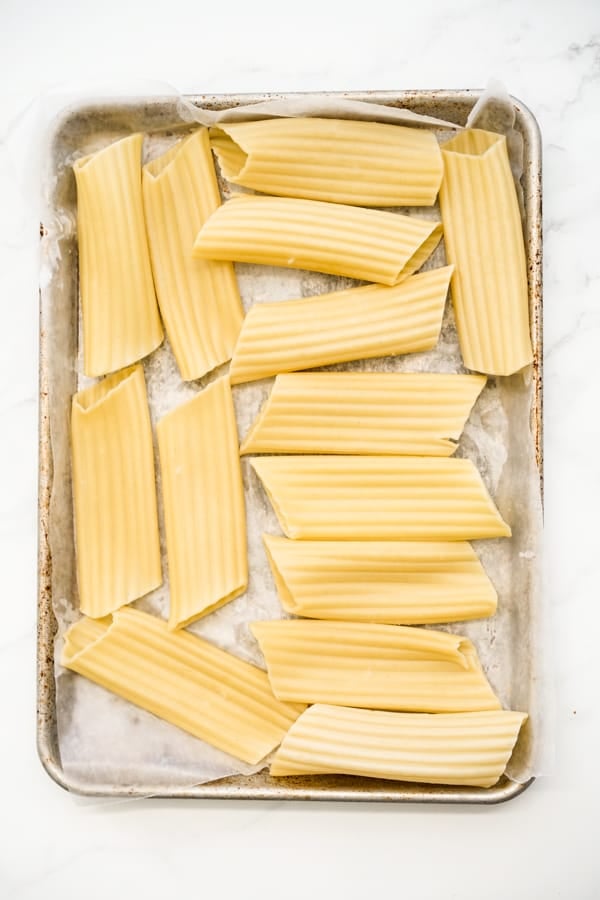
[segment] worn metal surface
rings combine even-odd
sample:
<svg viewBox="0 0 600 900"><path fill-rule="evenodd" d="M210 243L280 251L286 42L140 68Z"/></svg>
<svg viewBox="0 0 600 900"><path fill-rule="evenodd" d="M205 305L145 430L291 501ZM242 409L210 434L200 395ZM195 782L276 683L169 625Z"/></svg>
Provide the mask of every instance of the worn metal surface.
<svg viewBox="0 0 600 900"><path fill-rule="evenodd" d="M518 796L534 779L521 786L505 777L490 789L447 786L433 786L340 776L299 777L282 780L272 779L264 772L249 776L236 776L189 788L138 784L131 788L110 784L89 786L66 777L61 766L56 729L54 665L54 638L57 626L52 607L52 559L48 536L49 512L53 471L48 398L49 382L48 353L50 349L45 311L40 303L40 434L39 457L39 572L37 660L38 682L37 711L37 739L39 756L48 774L65 789L81 794L96 796L155 796L185 798L293 800L389 801L494 804ZM531 425L535 440L540 481L543 487L542 380L542 232L541 141L536 119L520 101L515 100L517 129L523 137L524 147L523 183L526 218L525 229L528 264L529 296L534 354L534 399ZM61 142L66 132L76 135L78 126L89 130L90 118L96 117L99 128L126 128L132 116L139 120L141 106L147 131L162 131L174 121L175 101L162 99L150 99L146 101L114 101L104 104L82 105L66 111L53 136L54 145ZM413 111L463 124L481 91L405 91L330 95L405 107ZM74 297L72 321L58 323L64 336L65 365L75 369L73 351L76 346L76 255L71 237L71 245L63 248L59 264L71 285ZM212 109L220 109L282 96L272 95L224 95L189 97L191 101ZM57 182L67 177L64 171L57 174Z"/></svg>

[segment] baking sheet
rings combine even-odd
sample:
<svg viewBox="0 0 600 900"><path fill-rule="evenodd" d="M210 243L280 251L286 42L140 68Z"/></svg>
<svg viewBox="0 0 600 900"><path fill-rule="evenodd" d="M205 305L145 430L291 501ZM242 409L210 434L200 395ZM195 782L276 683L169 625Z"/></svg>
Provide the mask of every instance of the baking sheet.
<svg viewBox="0 0 600 900"><path fill-rule="evenodd" d="M177 121L182 101L113 102L76 109L63 120L53 140L50 216L44 222L41 305L42 319L41 524L40 751L50 773L73 789L88 793L206 796L293 796L395 799L478 799L486 803L512 795L537 771L536 742L543 730L542 706L536 684L539 674L539 541L541 525L540 484L540 383L538 366L508 379L490 379L467 426L457 454L472 457L514 533L512 541L479 541L475 545L499 592L499 613L492 619L446 627L473 638L490 679L505 705L531 712L509 772L516 782L505 779L493 789L430 788L340 777L272 781L265 773L251 774L251 769L58 666L54 685L52 658L52 606L58 623L57 648L66 627L77 617L68 443L68 412L71 393L85 382L79 375L74 181L70 169L73 159L137 129L149 133L145 152L154 156L189 127ZM280 533L276 519L255 475L244 459L251 578L247 593L190 628L248 660L260 663L260 653L247 627L248 621L282 616L262 546L261 532ZM237 269L244 304L320 293L348 286L354 282L313 273L239 265ZM516 132L524 148L525 221L529 255L534 346L539 363L539 222L535 128L527 113L517 108ZM439 347L430 353L333 367L370 371L462 371L451 306L447 305ZM475 97L450 91L401 95L352 95L353 102L393 103L444 121L433 126L442 139L449 120L462 125ZM219 372L191 385L180 381L170 349L166 344L145 363L153 420L192 395ZM269 391L272 380L234 387L240 437L244 435ZM166 615L167 584L136 604L158 614ZM240 104L238 98L202 98L202 105L214 109ZM236 777L201 788L195 785L236 772ZM406 213L435 216L438 209L406 209ZM445 263L441 246L426 267ZM327 108L340 110L340 96L327 96ZM299 99L304 112L308 98Z"/></svg>

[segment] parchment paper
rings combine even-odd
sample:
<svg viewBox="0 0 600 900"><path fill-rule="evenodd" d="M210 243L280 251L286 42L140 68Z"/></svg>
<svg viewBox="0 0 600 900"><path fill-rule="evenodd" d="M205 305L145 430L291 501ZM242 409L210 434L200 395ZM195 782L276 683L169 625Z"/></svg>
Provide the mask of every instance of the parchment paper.
<svg viewBox="0 0 600 900"><path fill-rule="evenodd" d="M229 775L260 770L245 765L59 666L64 630L79 617L75 574L68 430L70 395L86 384L77 350L80 324L73 308L76 295L76 208L74 178L66 177L74 160L130 132L132 123L97 116L97 126L70 135L47 182L49 200L42 246L42 297L49 343L57 353L49 360L51 434L54 474L49 527L53 566L53 602L58 624L56 644L56 704L59 747L64 773L90 786L143 786L149 794L168 785L189 786ZM539 587L541 516L539 481L530 422L533 387L530 369L509 378L490 378L466 426L456 454L472 458L514 534L511 540L476 541L475 547L499 593L498 614L491 619L440 627L469 636L475 642L488 677L505 706L531 714L508 774L519 782L539 773L537 740L543 724L539 689L538 648L533 642L541 612ZM246 593L188 629L251 662L265 665L247 625L255 620L284 617L261 542L262 533L280 534L277 519L247 458L242 463L248 521L249 585ZM453 124L363 102L304 97L294 100L278 100L222 113L202 110L182 98L173 103L174 117L146 137L145 158L153 158L171 145L190 119L206 123L263 116L307 114L408 122L433 129L442 141ZM308 296L354 285L351 280L308 272L238 264L236 268L245 309L254 303ZM447 303L439 344L433 352L333 366L338 370L463 372L451 303ZM195 383L182 383L167 341L144 364L153 422L227 370L226 366ZM273 378L233 388L240 439L245 435L271 389ZM510 131L515 120L511 102L496 89L474 111L482 122L493 107L495 118L485 126ZM168 585L159 473L157 477L165 584L134 605L165 618L168 613ZM427 218L439 218L438 207L400 210ZM443 242L423 268L445 265ZM229 187L220 180L224 197L229 196ZM518 151L513 163L520 177ZM144 107L140 104L140 123L144 122Z"/></svg>
<svg viewBox="0 0 600 900"><path fill-rule="evenodd" d="M182 119L209 126L224 122L239 122L280 117L301 116L335 118L344 118L423 127L438 127L455 130L457 124L429 116L417 114L407 109L349 99L342 100L317 94L306 94L291 101L287 99L273 99L254 104L217 111L202 108L184 98L179 99L178 111Z"/></svg>

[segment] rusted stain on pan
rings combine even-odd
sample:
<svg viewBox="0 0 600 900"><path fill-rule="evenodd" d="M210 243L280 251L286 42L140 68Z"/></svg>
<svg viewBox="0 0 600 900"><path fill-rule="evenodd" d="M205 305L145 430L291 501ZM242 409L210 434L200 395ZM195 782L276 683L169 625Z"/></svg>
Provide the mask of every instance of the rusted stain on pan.
<svg viewBox="0 0 600 900"><path fill-rule="evenodd" d="M52 607L52 562L48 531L52 478L52 462L48 394L49 388L48 343L40 291L39 507L37 691L37 740L39 756L49 775L65 789L87 796L114 796L224 799L307 800L495 804L517 796L533 782L518 784L504 777L490 789L398 783L345 776L298 777L281 780L271 779L265 771L252 776L236 776L189 788L137 784L133 787L111 784L91 785L66 777L61 764L56 732L54 661L54 642L57 626ZM542 375L542 228L541 139L535 118L521 102L515 99L517 129L524 139L524 170L522 179L525 205L530 309L534 352L533 374L534 392L531 427L535 442L540 481L543 486ZM432 90L395 92L343 92L327 95L405 107L416 112L463 124L481 91ZM80 120L96 116L101 127L122 127L134 110L138 117L141 104L148 131L162 131L175 117L175 102L150 98L142 104L127 101L76 107L67 112L55 133L54 140ZM241 95L202 95L186 99L208 108L218 109L287 96L279 94ZM39 229L42 240L47 239L43 223Z"/></svg>

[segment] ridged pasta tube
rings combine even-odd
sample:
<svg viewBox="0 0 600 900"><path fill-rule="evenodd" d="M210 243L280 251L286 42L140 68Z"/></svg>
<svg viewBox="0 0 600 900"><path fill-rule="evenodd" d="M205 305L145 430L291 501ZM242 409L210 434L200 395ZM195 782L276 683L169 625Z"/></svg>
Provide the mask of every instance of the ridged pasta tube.
<svg viewBox="0 0 600 900"><path fill-rule="evenodd" d="M163 334L155 293L144 219L141 173L142 134L134 134L76 161L73 167L77 186L77 221L79 252L79 281L83 323L83 364L85 375L97 376L116 371L146 356L162 342Z"/></svg>
<svg viewBox="0 0 600 900"><path fill-rule="evenodd" d="M504 135L468 128L442 147L445 169L440 195L447 258L455 265L452 281L452 294L462 355L467 368L494 375L510 375L532 362L533 357L530 335L526 259L520 214Z"/></svg>
<svg viewBox="0 0 600 900"><path fill-rule="evenodd" d="M448 456L453 453L469 413L485 382L484 376L429 373L377 373L327 372L327 373L278 374L269 397L241 447L241 453L317 453Z"/></svg>
<svg viewBox="0 0 600 900"><path fill-rule="evenodd" d="M180 628L213 611L246 590L248 576L246 546L245 511L234 408L228 378L220 378L189 401L172 410L159 421L157 428L165 512L165 522L170 584L170 607L169 628Z"/></svg>
<svg viewBox="0 0 600 900"><path fill-rule="evenodd" d="M394 710L434 712L457 712L499 708L500 704L483 673L474 647L466 638L444 632L394 625L304 620L255 621L250 627L264 655L273 692L281 700L306 703L322 702L348 706Z"/></svg>
<svg viewBox="0 0 600 900"><path fill-rule="evenodd" d="M466 785L488 788L496 784L506 767L514 748L522 725L527 718L525 713L501 710L467 713L441 714L416 714L354 709L316 703L305 711L291 727L272 761L270 772L272 776L310 775L337 773L412 782L453 785Z"/></svg>
<svg viewBox="0 0 600 900"><path fill-rule="evenodd" d="M232 263L192 259L191 250L197 232L212 213L221 205L221 201L206 129L200 128L161 156L146 165L143 170L143 187L147 230L158 299L166 330L183 379L188 380L199 378L231 357L243 318L241 302Z"/></svg>
<svg viewBox="0 0 600 900"><path fill-rule="evenodd" d="M243 195L224 203L207 221L198 234L192 253L197 258L236 261L311 270L389 285L396 284L418 270L428 258L440 241L442 230L439 222L395 213L311 200Z"/></svg>
<svg viewBox="0 0 600 900"><path fill-rule="evenodd" d="M72 402L71 431L77 570L81 612L98 619L156 588L162 582L152 436L143 370L140 364L116 373L74 395Z"/></svg>
<svg viewBox="0 0 600 900"><path fill-rule="evenodd" d="M257 380L275 374L364 358L412 353L432 349L438 341L452 267L442 267L418 274L396 286L369 285L290 301L254 304L245 318L231 363L230 376L232 383Z"/></svg>
<svg viewBox="0 0 600 900"><path fill-rule="evenodd" d="M61 659L62 665L86 677L127 700L220 749L250 764L256 764L278 745L286 731L302 710L302 706L282 703L273 696L266 674L260 669L187 632L169 632L164 621L133 608L125 607L102 621L80 620L67 631Z"/></svg>
<svg viewBox="0 0 600 900"><path fill-rule="evenodd" d="M303 456L256 457L250 463L264 484L285 535L293 538L323 540L464 540L508 536L512 533L493 503L475 466L469 459L390 456Z"/></svg>
<svg viewBox="0 0 600 900"><path fill-rule="evenodd" d="M413 625L456 621L490 616L496 611L497 593L471 546L465 542L337 541L296 541L264 534L265 545L280 600L286 612L311 618Z"/></svg>
<svg viewBox="0 0 600 900"><path fill-rule="evenodd" d="M211 143L218 157L222 172L229 181L268 194L367 206L430 206L435 202L443 171L440 149L434 133L428 130L373 122L318 118L293 117L222 125L211 129Z"/></svg>

